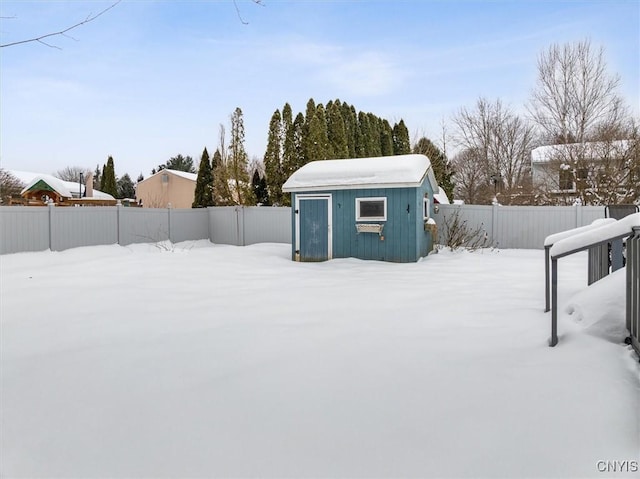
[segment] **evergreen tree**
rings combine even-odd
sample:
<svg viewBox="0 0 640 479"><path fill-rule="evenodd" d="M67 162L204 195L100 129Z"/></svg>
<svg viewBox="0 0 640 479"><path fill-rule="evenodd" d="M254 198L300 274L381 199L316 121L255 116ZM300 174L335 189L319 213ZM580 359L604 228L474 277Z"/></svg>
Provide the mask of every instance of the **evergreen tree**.
<svg viewBox="0 0 640 479"><path fill-rule="evenodd" d="M199 208L213 206L213 179L209 154L206 147L205 147L201 156L194 195L194 200L192 204L192 208Z"/></svg>
<svg viewBox="0 0 640 479"><path fill-rule="evenodd" d="M367 115L363 112L358 112L358 126L356 134L355 155L359 158L368 157L368 151L369 129L368 119Z"/></svg>
<svg viewBox="0 0 640 479"><path fill-rule="evenodd" d="M137 178L137 183L139 183L144 180L144 177L142 173L141 172Z"/></svg>
<svg viewBox="0 0 640 479"><path fill-rule="evenodd" d="M367 116L368 120L369 130L367 140L367 156L372 157L377 157L381 156L380 127L381 119L372 113L368 113Z"/></svg>
<svg viewBox="0 0 640 479"><path fill-rule="evenodd" d="M247 168L248 166L248 157L244 145L245 137L245 133L242 110L238 107L231 116L231 135L229 149L229 170L230 178L234 184L235 193L234 198L238 205L243 205L251 204L251 193Z"/></svg>
<svg viewBox="0 0 640 479"><path fill-rule="evenodd" d="M293 171L297 170L305 164L305 139L304 135L305 127L305 119L302 113L298 113L295 118L293 124L293 128L294 154Z"/></svg>
<svg viewBox="0 0 640 479"><path fill-rule="evenodd" d="M193 159L189 156L185 156L178 154L177 156L170 158L170 160L163 164L158 166L157 170L159 171L163 169L169 169L191 173L196 173L196 171L193 163Z"/></svg>
<svg viewBox="0 0 640 479"><path fill-rule="evenodd" d="M328 159L328 144L327 127L324 107L320 104L319 104L309 123L309 128L306 140L305 162Z"/></svg>
<svg viewBox="0 0 640 479"><path fill-rule="evenodd" d="M101 186L102 186L101 181L102 176L99 164L97 164L96 167L94 174L93 181L93 188L96 189L100 190Z"/></svg>
<svg viewBox="0 0 640 479"><path fill-rule="evenodd" d="M394 154L393 149L393 130L388 121L386 119L382 121L380 130L380 134L381 156L390 156Z"/></svg>
<svg viewBox="0 0 640 479"><path fill-rule="evenodd" d="M103 176L101 186L101 191L109 194L116 198L118 197L118 191L116 179L115 174L114 162L113 158L109 156L106 164L103 170Z"/></svg>
<svg viewBox="0 0 640 479"><path fill-rule="evenodd" d="M304 158L300 167L314 159L314 152L315 148L311 139L311 123L316 115L316 105L312 97L307 102L304 118L304 123L302 131L303 154Z"/></svg>
<svg viewBox="0 0 640 479"><path fill-rule="evenodd" d="M331 158L339 159L348 158L349 152L347 144L347 139L345 129L345 123L342 117L339 101L337 99L335 103L331 102L327 105L327 131L328 139L331 151Z"/></svg>
<svg viewBox="0 0 640 479"><path fill-rule="evenodd" d="M345 133L348 151L348 158L357 158L356 147L357 142L356 138L358 134L358 125L357 114L355 108L349 105L346 102L341 105L341 111L345 127Z"/></svg>
<svg viewBox="0 0 640 479"><path fill-rule="evenodd" d="M402 118L399 123L395 124L393 128L393 135L394 155L402 155L411 153L410 141L409 134L408 130Z"/></svg>
<svg viewBox="0 0 640 479"><path fill-rule="evenodd" d="M122 177L117 180L117 187L118 193L117 198L128 198L130 199L135 198L135 187L133 182L127 172Z"/></svg>
<svg viewBox="0 0 640 479"><path fill-rule="evenodd" d="M431 163L435 177L439 185L445 192L450 199L453 199L453 193L455 186L453 179L453 170L450 163L444 154L435 144L425 137L421 137L413 148L413 153L422 154L428 157Z"/></svg>
<svg viewBox="0 0 640 479"><path fill-rule="evenodd" d="M282 184L284 183L283 174L283 160L282 156L283 148L282 141L283 137L282 126L282 121L280 111L276 109L271 118L269 129L267 149L263 160L269 193L269 195L275 204L280 204L282 195Z"/></svg>
<svg viewBox="0 0 640 479"><path fill-rule="evenodd" d="M256 204L264 206L268 206L271 204L269 198L266 178L260 176L257 168L254 172L252 179L252 189Z"/></svg>
<svg viewBox="0 0 640 479"><path fill-rule="evenodd" d="M223 142L221 142L221 146L215 152L212 159L212 165L214 188L214 204L220 206L228 206L234 204L229 184L229 171L226 160L226 154L221 153L226 150Z"/></svg>
<svg viewBox="0 0 640 479"><path fill-rule="evenodd" d="M287 103L283 106L282 117L282 133L283 137L282 152L282 176L283 182L287 180L290 175L295 171L296 159L295 137L295 133L293 125L293 118L291 106Z"/></svg>

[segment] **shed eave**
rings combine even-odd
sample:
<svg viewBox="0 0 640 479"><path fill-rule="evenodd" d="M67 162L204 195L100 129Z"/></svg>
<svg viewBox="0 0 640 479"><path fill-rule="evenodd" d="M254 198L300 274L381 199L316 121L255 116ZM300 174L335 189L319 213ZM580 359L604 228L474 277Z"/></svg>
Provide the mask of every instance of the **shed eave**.
<svg viewBox="0 0 640 479"><path fill-rule="evenodd" d="M307 186L283 187L281 191L288 193L308 192L319 191L342 190L373 189L386 189L409 188L417 188L421 186L423 182L388 183L379 183L353 184L331 185L317 185Z"/></svg>

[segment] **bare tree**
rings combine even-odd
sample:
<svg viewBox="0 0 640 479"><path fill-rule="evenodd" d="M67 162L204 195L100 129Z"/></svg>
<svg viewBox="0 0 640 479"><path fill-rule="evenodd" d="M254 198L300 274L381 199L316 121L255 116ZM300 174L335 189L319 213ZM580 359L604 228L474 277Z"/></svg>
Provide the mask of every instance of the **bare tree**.
<svg viewBox="0 0 640 479"><path fill-rule="evenodd" d="M80 181L80 175L82 175L83 181L91 174L93 170L77 166L68 166L64 168L55 172L53 175L54 176L65 181L69 181L76 182Z"/></svg>
<svg viewBox="0 0 640 479"><path fill-rule="evenodd" d="M608 73L603 48L593 49L588 39L574 44L553 45L538 57L538 80L527 108L549 146L544 148L544 156L535 167L534 177L548 203L571 204L577 201L591 205L613 204L636 201L638 197L638 122L632 118L622 100L618 95L619 77Z"/></svg>
<svg viewBox="0 0 640 479"><path fill-rule="evenodd" d="M493 196L493 191L487 181L487 177L483 169L484 162L482 153L472 148L464 149L455 155L452 160L452 165L455 172L455 182L454 197L462 200L468 204L483 204L490 203Z"/></svg>
<svg viewBox="0 0 640 479"><path fill-rule="evenodd" d="M21 40L4 44L0 44L0 48L35 42L39 43L52 48L60 49L61 48L44 40L54 37L59 36L75 39L67 34L71 31L81 26L91 22L106 13L120 3L123 0L117 0L116 2L96 14L89 14L84 20L58 31L23 40Z"/></svg>
<svg viewBox="0 0 640 479"><path fill-rule="evenodd" d="M539 56L537 65L538 77L528 108L533 119L542 130L547 142L555 144L564 144L598 140L597 133L603 129L607 130L623 122L627 115L621 99L616 93L619 82L619 76L608 74L602 46L596 50L592 49L589 39L572 44L553 45Z"/></svg>
<svg viewBox="0 0 640 479"><path fill-rule="evenodd" d="M17 178L13 174L6 170L0 168L0 204L5 203L7 198L19 194L25 185Z"/></svg>
<svg viewBox="0 0 640 479"><path fill-rule="evenodd" d="M453 119L457 129L454 139L458 147L462 148L464 154L458 155L454 166L457 180L462 173L473 179L470 185L468 177L466 189L479 182L493 188L493 196L499 196L499 201L506 204L526 203L530 194L530 153L535 143L535 135L533 126L503 105L499 99L492 103L481 97L473 109L462 108ZM488 201L474 193L472 196L477 200ZM472 165L464 165L464 161L470 161ZM474 167L477 171L471 172Z"/></svg>

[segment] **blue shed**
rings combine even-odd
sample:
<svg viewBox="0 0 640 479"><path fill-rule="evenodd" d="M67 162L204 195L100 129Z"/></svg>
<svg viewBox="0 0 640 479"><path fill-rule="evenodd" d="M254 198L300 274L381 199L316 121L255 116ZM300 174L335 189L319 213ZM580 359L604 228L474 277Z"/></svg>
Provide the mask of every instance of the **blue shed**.
<svg viewBox="0 0 640 479"><path fill-rule="evenodd" d="M434 193L439 191L429 159L423 155L414 154L369 158L311 161L292 174L283 186L283 191L292 193L292 259L299 261L322 261L334 258L356 257L361 259L397 262L414 262L428 254L434 246L435 224L431 218L434 202Z"/></svg>

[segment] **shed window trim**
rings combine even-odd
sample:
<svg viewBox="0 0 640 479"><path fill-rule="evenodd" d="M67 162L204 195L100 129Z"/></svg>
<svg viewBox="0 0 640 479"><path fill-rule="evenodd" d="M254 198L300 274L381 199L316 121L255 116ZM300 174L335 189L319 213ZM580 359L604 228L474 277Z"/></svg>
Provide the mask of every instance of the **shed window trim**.
<svg viewBox="0 0 640 479"><path fill-rule="evenodd" d="M387 197L362 197L360 198L356 198L356 221L387 221ZM380 213L380 206L382 206L382 215L376 214L372 214L375 212ZM364 205L364 212L362 207Z"/></svg>
<svg viewBox="0 0 640 479"><path fill-rule="evenodd" d="M423 219L426 220L430 219L431 215L430 214L430 205L429 198L430 197L426 196L423 199Z"/></svg>

